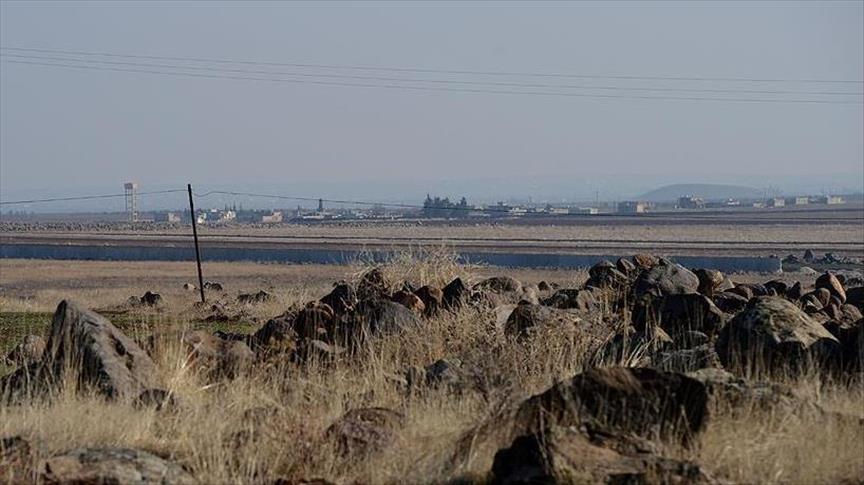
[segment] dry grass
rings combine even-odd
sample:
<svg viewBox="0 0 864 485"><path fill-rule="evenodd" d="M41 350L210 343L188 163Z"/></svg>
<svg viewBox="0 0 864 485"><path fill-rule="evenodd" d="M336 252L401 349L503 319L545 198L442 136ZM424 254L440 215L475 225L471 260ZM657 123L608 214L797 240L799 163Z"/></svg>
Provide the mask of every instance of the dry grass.
<svg viewBox="0 0 864 485"><path fill-rule="evenodd" d="M211 385L189 365L178 334L169 333L154 355L162 379L182 403L176 414L136 409L126 402L111 403L67 390L50 403L0 407L0 436L21 435L37 444L42 456L79 446L121 446L141 448L172 457L192 471L204 483L266 483L278 477L292 479L322 477L340 483L440 483L461 479L485 481L496 449L509 444L508 423L496 421L502 410L593 363L574 334L553 330L521 343L505 337L495 325L494 313L469 310L428 320L423 328L367 344L358 355L300 365L284 362L267 363L238 379ZM783 415L768 416L755 412L716 416L693 457L716 476L739 483L834 483L864 479L864 433L860 426L840 426L821 419L797 419ZM96 306L111 306L146 288L162 290L172 303L155 317L156 327L181 331L189 327L188 310L195 296L169 292L160 286L188 280L188 264L150 263L70 263L3 261L3 311L45 310L51 297L71 297ZM253 309L257 314L274 316L289 306L320 297L336 279L357 277L368 265L323 269L315 277L304 273L317 268L308 266L216 264L207 266L209 274L231 283L233 291L257 289L262 281L270 281L278 301ZM391 446L368 458L340 459L323 439L324 430L346 410L376 405L404 412L407 421ZM492 384L486 392L450 393L438 390L406 395L394 378L412 366L425 366L438 359L455 357L482 370ZM440 284L457 275L472 280L497 270L493 268L466 268L455 264L445 252L404 258L383 268L394 281L408 279L420 284ZM827 409L864 419L864 392L859 382L841 385L810 375L788 382ZM581 272L564 272L526 277L576 283L585 277ZM98 292L96 273L106 273L121 284L117 292ZM153 329L155 316L143 313L129 328ZM145 269L159 276L136 285L123 283ZM259 424L248 416L252 409L270 410ZM27 287L35 293L29 303L20 303L18 293ZM467 451L463 447L471 429L482 429ZM619 316L606 312L597 316L614 325ZM65 287L71 274L81 288Z"/></svg>

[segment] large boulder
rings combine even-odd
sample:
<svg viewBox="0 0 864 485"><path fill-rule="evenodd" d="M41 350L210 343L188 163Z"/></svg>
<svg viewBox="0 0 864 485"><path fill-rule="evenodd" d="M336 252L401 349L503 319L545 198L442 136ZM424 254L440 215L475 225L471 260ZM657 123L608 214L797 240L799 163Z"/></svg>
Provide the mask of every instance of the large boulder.
<svg viewBox="0 0 864 485"><path fill-rule="evenodd" d="M589 278L585 284L589 287L602 288L611 288L616 289L624 287L629 284L628 276L617 269L616 265L606 260L596 264L589 269Z"/></svg>
<svg viewBox="0 0 864 485"><path fill-rule="evenodd" d="M443 306L444 298L444 294L441 289L433 286L425 285L414 291L414 294L419 297L423 304L425 309L425 314L428 316L436 316Z"/></svg>
<svg viewBox="0 0 864 485"><path fill-rule="evenodd" d="M359 302L356 310L349 323L345 323L346 343L349 343L361 333L373 336L382 335L391 335L400 333L404 330L412 328L419 328L422 324L416 313L400 304L386 299L372 299Z"/></svg>
<svg viewBox="0 0 864 485"><path fill-rule="evenodd" d="M633 324L637 331L644 331L649 325L659 325L674 339L678 336L691 331L701 332L711 337L722 327L724 315L705 294L673 294L657 298L647 295L637 300L632 313Z"/></svg>
<svg viewBox="0 0 864 485"><path fill-rule="evenodd" d="M541 431L517 437L508 448L500 449L494 457L491 483L497 485L575 483L639 484L706 484L716 482L695 463L661 456L656 444L624 434L588 427L569 427L551 426Z"/></svg>
<svg viewBox="0 0 864 485"><path fill-rule="evenodd" d="M727 323L720 333L717 343L717 352L724 366L728 368L749 368L765 366L766 370L793 369L800 369L812 358L822 359L832 357L839 345L837 339L821 325L789 301L779 297L756 297L748 303L746 308Z"/></svg>
<svg viewBox="0 0 864 485"><path fill-rule="evenodd" d="M716 307L725 313L730 314L734 314L744 309L749 301L749 299L737 293L728 291L725 291L714 296L713 301Z"/></svg>
<svg viewBox="0 0 864 485"><path fill-rule="evenodd" d="M846 303L857 307L860 311L864 312L864 287L855 287L847 290L846 293Z"/></svg>
<svg viewBox="0 0 864 485"><path fill-rule="evenodd" d="M125 484L148 485L181 485L198 483L192 475L179 465L142 450L122 448L81 448L68 451L45 460L40 468L41 481L53 484Z"/></svg>
<svg viewBox="0 0 864 485"><path fill-rule="evenodd" d="M584 422L647 438L672 439L686 444L703 430L708 420L708 394L703 384L682 374L646 368L611 367L590 369L568 380L556 384L546 391L528 399L520 405L516 414L516 427L532 432L539 431L546 422L563 426L578 426Z"/></svg>
<svg viewBox="0 0 864 485"><path fill-rule="evenodd" d="M352 312L358 301L357 293L354 288L350 284L343 281L335 283L333 290L327 295L320 299L321 302L329 306L336 315L342 315Z"/></svg>
<svg viewBox="0 0 864 485"><path fill-rule="evenodd" d="M264 290L259 290L258 292L252 293L246 293L238 295L237 299L238 303L246 305L260 304L272 301L275 297L270 293Z"/></svg>
<svg viewBox="0 0 864 485"><path fill-rule="evenodd" d="M24 372L4 379L4 395L21 394L20 386L30 384L30 392L38 392L75 382L80 390L92 390L106 397L120 399L137 397L144 390L161 386L161 381L155 364L145 351L105 318L72 302L63 300L58 306L53 318L45 350L41 360L27 368L20 368Z"/></svg>
<svg viewBox="0 0 864 485"><path fill-rule="evenodd" d="M639 253L632 256L632 259L634 264L638 270L649 270L659 264L660 259L653 255L646 253Z"/></svg>
<svg viewBox="0 0 864 485"><path fill-rule="evenodd" d="M418 314L422 314L425 313L425 304L421 298L415 294L401 290L396 292L391 296L391 300L400 304Z"/></svg>
<svg viewBox="0 0 864 485"><path fill-rule="evenodd" d="M840 342L839 360L839 368L855 372L859 372L864 371L864 318L859 318L859 320L852 322L848 322L832 321L825 324L825 328Z"/></svg>
<svg viewBox="0 0 864 485"><path fill-rule="evenodd" d="M386 296L390 293L390 284L381 268L373 268L362 275L357 286L357 294L360 299L378 298Z"/></svg>
<svg viewBox="0 0 864 485"><path fill-rule="evenodd" d="M642 272L636 280L633 287L634 292L637 297L647 294L651 294L655 296L661 296L679 294L696 293L699 286L699 279L694 273L680 265L662 259L659 264L648 270Z"/></svg>
<svg viewBox="0 0 864 485"><path fill-rule="evenodd" d="M473 289L476 291L487 291L500 294L513 293L521 293L522 289L522 284L517 280L508 276L495 276L483 280L474 285Z"/></svg>

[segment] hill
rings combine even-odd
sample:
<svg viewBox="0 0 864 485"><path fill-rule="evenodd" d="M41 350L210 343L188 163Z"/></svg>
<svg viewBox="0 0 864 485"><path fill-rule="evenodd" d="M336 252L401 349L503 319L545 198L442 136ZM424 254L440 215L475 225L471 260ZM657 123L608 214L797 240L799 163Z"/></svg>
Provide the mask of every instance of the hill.
<svg viewBox="0 0 864 485"><path fill-rule="evenodd" d="M686 196L690 195L703 198L707 200L722 200L730 198L741 199L755 199L762 198L763 194L759 189L745 186L714 184L674 184L661 187L641 195L638 199L653 202L665 202L677 200L680 196Z"/></svg>

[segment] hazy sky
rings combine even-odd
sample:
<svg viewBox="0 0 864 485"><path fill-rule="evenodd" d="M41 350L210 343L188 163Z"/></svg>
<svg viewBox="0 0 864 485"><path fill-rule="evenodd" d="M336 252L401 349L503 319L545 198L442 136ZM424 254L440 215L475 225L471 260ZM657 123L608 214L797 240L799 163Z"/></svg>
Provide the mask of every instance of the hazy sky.
<svg viewBox="0 0 864 485"><path fill-rule="evenodd" d="M593 177L624 176L676 182L732 181L760 187L802 176L859 188L864 182L864 111L861 104L792 104L620 99L401 90L170 76L12 64L0 63L0 186L5 198L24 189L80 190L84 187L118 187L123 180L136 179L146 186L173 184L306 184L376 180L395 185L412 178L431 180L496 177L514 181L529 177L583 185ZM263 3L22 3L0 2L0 42L2 46L255 61L462 70L636 76L864 80L864 2L822 3L754 3L472 4L327 3L322 5ZM280 72L591 86L863 92L864 84L749 83L487 76L270 66ZM444 87L616 94L852 100L862 102L862 96L675 93L431 84ZM258 71L268 66L222 64L214 67ZM102 57L97 59L172 64L165 61ZM370 184L367 197L374 197L381 184Z"/></svg>

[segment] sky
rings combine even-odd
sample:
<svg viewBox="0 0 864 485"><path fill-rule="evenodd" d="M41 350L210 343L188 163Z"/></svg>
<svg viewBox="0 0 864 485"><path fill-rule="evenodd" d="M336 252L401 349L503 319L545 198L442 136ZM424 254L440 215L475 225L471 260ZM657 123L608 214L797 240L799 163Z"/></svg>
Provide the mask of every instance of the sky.
<svg viewBox="0 0 864 485"><path fill-rule="evenodd" d="M796 190L860 190L864 184L864 83L864 2L592 3L251 3L17 2L0 2L0 46L146 56L240 60L239 64L62 54L4 49L0 71L0 199L49 194L64 195L119 189L124 181L136 180L145 188L202 187L239 187L326 198L348 195L369 200L422 199L426 191L454 196L584 196L601 189L605 194L639 193L669 182L713 182ZM186 76L22 64L5 61L56 63L69 57L122 63L89 63L93 67L173 71L169 68L140 67L140 63L205 67ZM744 98L849 101L845 104L716 101L590 97L600 95ZM837 83L697 81L634 79L629 77L723 78L857 81ZM633 91L646 88L825 92L854 94L769 94L687 91ZM277 63L424 69L412 71L261 65ZM564 74L571 77L457 74L439 71ZM456 91L394 89L343 84L379 84L425 86ZM237 77L289 78L305 82L241 80ZM557 93L553 95L479 92L490 91ZM405 78L439 82L398 81Z"/></svg>

